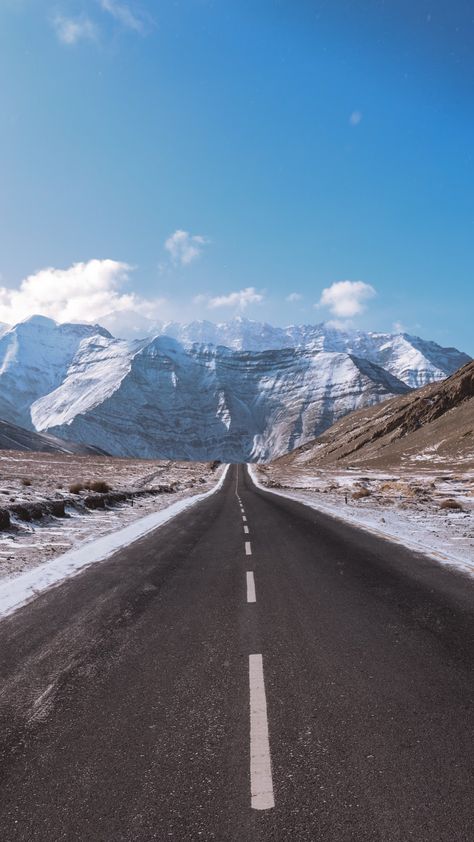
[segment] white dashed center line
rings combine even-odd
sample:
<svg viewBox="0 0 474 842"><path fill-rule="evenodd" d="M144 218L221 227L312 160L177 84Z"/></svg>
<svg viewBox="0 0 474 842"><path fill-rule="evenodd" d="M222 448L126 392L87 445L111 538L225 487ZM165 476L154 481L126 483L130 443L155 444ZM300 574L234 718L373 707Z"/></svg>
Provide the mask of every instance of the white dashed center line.
<svg viewBox="0 0 474 842"><path fill-rule="evenodd" d="M249 659L250 713L250 767L251 789L251 808L259 810L272 809L275 805L273 789L270 752L266 700L263 669L263 660L261 654L250 654Z"/></svg>
<svg viewBox="0 0 474 842"><path fill-rule="evenodd" d="M255 587L254 574L251 570L246 573L247 589L247 603L256 603L256 594Z"/></svg>
<svg viewBox="0 0 474 842"><path fill-rule="evenodd" d="M251 547L251 543L250 541L246 541L245 544L245 551L246 555L251 555L252 553Z"/></svg>
<svg viewBox="0 0 474 842"><path fill-rule="evenodd" d="M249 534L249 527L246 525L244 525L243 529L245 534Z"/></svg>
<svg viewBox="0 0 474 842"><path fill-rule="evenodd" d="M242 519L244 522L247 521L247 517L244 515L243 514Z"/></svg>

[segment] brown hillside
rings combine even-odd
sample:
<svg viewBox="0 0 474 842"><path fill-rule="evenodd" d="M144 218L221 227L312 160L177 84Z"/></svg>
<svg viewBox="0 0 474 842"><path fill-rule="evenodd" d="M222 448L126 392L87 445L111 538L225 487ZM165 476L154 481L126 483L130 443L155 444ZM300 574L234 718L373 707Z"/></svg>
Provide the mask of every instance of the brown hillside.
<svg viewBox="0 0 474 842"><path fill-rule="evenodd" d="M303 466L323 469L361 467L380 469L418 468L465 471L474 469L474 361L471 361L445 380L422 388L401 397L396 397L376 406L351 413L336 423L318 438L275 461L275 465L292 467Z"/></svg>

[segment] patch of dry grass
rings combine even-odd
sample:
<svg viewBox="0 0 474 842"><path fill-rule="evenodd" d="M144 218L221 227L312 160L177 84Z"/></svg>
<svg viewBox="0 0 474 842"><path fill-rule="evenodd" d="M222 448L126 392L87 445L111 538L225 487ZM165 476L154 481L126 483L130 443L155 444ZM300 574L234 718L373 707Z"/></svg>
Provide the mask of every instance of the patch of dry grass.
<svg viewBox="0 0 474 842"><path fill-rule="evenodd" d="M69 492L73 494L79 494L80 492L85 490L97 493L108 493L113 489L105 480L94 480L85 482L79 481L72 483L69 487Z"/></svg>
<svg viewBox="0 0 474 842"><path fill-rule="evenodd" d="M456 500L449 498L441 502L440 509L447 510L452 510L463 511L463 506Z"/></svg>
<svg viewBox="0 0 474 842"><path fill-rule="evenodd" d="M358 490L354 492L353 491L352 498L353 500L363 499L371 496L371 491L368 489L363 487Z"/></svg>

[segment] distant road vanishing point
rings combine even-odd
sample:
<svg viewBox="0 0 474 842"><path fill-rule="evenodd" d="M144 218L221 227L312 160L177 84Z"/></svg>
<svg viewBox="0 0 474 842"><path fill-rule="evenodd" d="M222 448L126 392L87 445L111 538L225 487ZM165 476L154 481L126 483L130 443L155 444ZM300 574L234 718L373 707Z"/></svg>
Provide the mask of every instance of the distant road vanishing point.
<svg viewBox="0 0 474 842"><path fill-rule="evenodd" d="M244 466L231 466L221 490L142 539L48 591L0 622L0 839L4 842L147 842L151 840L239 842L408 842L467 842L474 837L472 815L473 582L460 573L294 502L258 489Z"/></svg>

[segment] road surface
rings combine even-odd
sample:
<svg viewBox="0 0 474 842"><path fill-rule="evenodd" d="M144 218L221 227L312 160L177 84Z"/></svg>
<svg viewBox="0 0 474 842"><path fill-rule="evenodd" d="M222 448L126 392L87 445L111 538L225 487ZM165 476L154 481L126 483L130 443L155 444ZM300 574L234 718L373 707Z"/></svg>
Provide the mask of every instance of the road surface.
<svg viewBox="0 0 474 842"><path fill-rule="evenodd" d="M0 839L4 842L149 842L153 840L216 840L220 842L351 842L470 842L474 837L472 818L472 719L473 583L465 577L402 548L288 500L256 489L244 467L231 467L222 490L138 542L49 591L0 623Z"/></svg>

